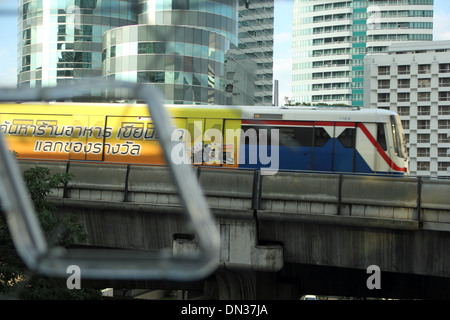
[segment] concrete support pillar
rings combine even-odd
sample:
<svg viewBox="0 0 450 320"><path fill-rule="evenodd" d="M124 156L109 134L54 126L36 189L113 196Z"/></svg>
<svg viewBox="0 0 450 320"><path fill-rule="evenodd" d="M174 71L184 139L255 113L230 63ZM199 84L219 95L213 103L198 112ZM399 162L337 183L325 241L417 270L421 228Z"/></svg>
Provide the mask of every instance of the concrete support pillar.
<svg viewBox="0 0 450 320"><path fill-rule="evenodd" d="M255 276L253 272L237 272L225 269L220 269L212 276L205 281L204 294L207 299L218 300L254 300L256 296L255 289Z"/></svg>
<svg viewBox="0 0 450 320"><path fill-rule="evenodd" d="M207 299L216 300L262 300L281 299L285 300L294 299L298 299L300 295L298 286L295 284L288 284L280 282L275 272L243 271L237 271L225 269L220 269L212 276L205 281L204 290L204 294Z"/></svg>

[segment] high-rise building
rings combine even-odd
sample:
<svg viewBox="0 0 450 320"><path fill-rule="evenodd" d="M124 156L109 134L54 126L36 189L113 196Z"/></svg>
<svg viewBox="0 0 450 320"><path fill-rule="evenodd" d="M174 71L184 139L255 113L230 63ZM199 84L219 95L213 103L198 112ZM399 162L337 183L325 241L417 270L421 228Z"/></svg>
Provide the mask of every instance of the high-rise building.
<svg viewBox="0 0 450 320"><path fill-rule="evenodd" d="M298 0L294 0L293 60L292 83L292 100L299 103L340 104L359 106L363 106L364 84L364 58L366 54L371 53L387 52L388 45L400 41L432 41L433 13L433 0Z"/></svg>
<svg viewBox="0 0 450 320"><path fill-rule="evenodd" d="M273 105L273 56L274 34L274 0L239 0L239 26L238 47L236 51L232 50L235 54L235 59L242 60L242 64L247 70L251 77L255 77L254 81L255 87L255 104L260 105Z"/></svg>
<svg viewBox="0 0 450 320"><path fill-rule="evenodd" d="M108 29L137 23L136 1L132 0L19 0L18 33L18 87L54 86L69 80L98 77L102 75L102 36Z"/></svg>
<svg viewBox="0 0 450 320"><path fill-rule="evenodd" d="M47 86L59 84L63 81L90 78L98 76L117 80L156 84L166 97L166 103L187 104L272 104L273 52L273 0L258 1L242 0L115 0L111 1L101 0L20 0L19 36L22 40L19 44L19 86ZM120 90L108 91L106 98L113 99L123 96L124 92Z"/></svg>
<svg viewBox="0 0 450 320"><path fill-rule="evenodd" d="M398 113L402 122L405 132L410 162L410 171L412 175L450 178L450 140L449 136L450 128L450 41L426 42L397 43L389 46L389 54L379 54L367 55L365 59L365 79L364 102L365 106L373 108L380 108L394 111Z"/></svg>
<svg viewBox="0 0 450 320"><path fill-rule="evenodd" d="M226 88L225 57L231 43L237 44L238 17L237 0L176 1L152 1L140 0L139 5L139 24L111 29L104 34L103 51L103 76L117 80L147 83L156 83L165 96L165 103L186 104L225 104Z"/></svg>

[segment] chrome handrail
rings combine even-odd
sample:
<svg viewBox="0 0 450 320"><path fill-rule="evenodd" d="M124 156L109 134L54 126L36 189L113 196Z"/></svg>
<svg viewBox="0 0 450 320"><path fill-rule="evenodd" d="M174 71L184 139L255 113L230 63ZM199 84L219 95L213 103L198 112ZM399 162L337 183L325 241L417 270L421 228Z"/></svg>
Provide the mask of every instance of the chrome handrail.
<svg viewBox="0 0 450 320"><path fill-rule="evenodd" d="M67 268L72 265L79 266L82 277L96 279L159 279L186 281L204 278L211 274L217 267L219 262L220 240L216 226L199 183L190 164L174 164L170 156L175 142L171 141L171 121L167 112L162 103L164 98L155 86L125 82L102 80L89 80L77 84L53 87L16 89L0 89L0 101L6 102L45 101L67 99L89 94L96 89L127 89L132 92L133 98L145 101L153 120L166 161L170 168L182 203L190 220L197 241L198 249L195 254L187 256L178 256L169 251L154 252L116 249L66 249L48 246L17 164L7 146L4 138L0 133L0 199L7 216L7 220L17 252L29 269L50 276L67 277Z"/></svg>

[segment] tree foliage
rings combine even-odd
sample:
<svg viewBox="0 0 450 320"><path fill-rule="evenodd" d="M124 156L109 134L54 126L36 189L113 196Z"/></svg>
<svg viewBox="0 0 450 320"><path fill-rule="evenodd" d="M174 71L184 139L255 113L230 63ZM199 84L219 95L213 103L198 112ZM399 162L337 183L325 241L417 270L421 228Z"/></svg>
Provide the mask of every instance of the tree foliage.
<svg viewBox="0 0 450 320"><path fill-rule="evenodd" d="M4 297L10 297L22 299L94 299L102 297L100 291L92 289L69 290L66 285L66 279L54 279L34 274L27 269L16 252L8 230L5 215L0 213L0 294ZM47 240L51 244L67 248L86 239L87 236L82 226L77 222L75 217L59 219L53 215L54 207L47 199L53 189L68 183L73 177L69 174L52 174L47 168L35 167L25 171L23 177L34 205L37 216Z"/></svg>
<svg viewBox="0 0 450 320"><path fill-rule="evenodd" d="M352 107L352 106L347 104L341 103L330 104L324 103L308 103L304 102L300 103L301 102L295 102L291 99L288 98L290 97L285 96L284 98L285 102L284 106L295 106L299 107L314 106L322 106L341 107Z"/></svg>

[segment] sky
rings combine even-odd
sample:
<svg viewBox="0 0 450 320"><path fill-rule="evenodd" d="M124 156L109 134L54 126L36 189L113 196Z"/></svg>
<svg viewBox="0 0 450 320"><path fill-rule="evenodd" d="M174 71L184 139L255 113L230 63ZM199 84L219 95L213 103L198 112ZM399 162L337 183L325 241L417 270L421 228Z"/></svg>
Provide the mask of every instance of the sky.
<svg viewBox="0 0 450 320"><path fill-rule="evenodd" d="M293 13L293 0L275 0L275 17L274 40L274 79L279 81L279 90L280 104L284 103L284 97L291 97L291 87L292 41ZM0 0L0 37L1 41L0 50L0 87L13 87L16 85L17 47L17 1L13 0ZM450 40L450 0L434 0L434 40Z"/></svg>

